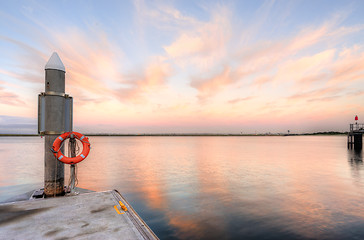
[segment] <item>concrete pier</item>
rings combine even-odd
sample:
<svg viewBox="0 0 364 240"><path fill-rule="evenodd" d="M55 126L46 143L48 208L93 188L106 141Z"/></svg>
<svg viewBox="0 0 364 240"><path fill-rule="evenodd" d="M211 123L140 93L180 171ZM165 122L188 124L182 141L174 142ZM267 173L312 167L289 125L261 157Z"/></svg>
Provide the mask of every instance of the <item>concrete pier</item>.
<svg viewBox="0 0 364 240"><path fill-rule="evenodd" d="M76 191L81 189L75 187L75 166L71 164L71 174L72 178L70 194L63 196L65 192L64 179L64 164L55 158L52 151L53 142L61 133L73 131L72 116L73 102L72 97L65 93L65 68L57 53L53 53L45 67L45 91L38 95L38 134L45 135L44 154L45 171L44 176L44 188L36 191L25 193L12 199L5 203L0 203L0 239L122 239L159 239L128 203L117 190L101 192L92 192L88 190ZM75 139L71 136L70 144L71 148L71 157L75 157ZM61 195L63 197L49 198Z"/></svg>
<svg viewBox="0 0 364 240"><path fill-rule="evenodd" d="M0 239L102 239L159 239L143 220L139 216L117 190L110 191L86 193L75 196L67 196L56 198L37 199L0 204Z"/></svg>

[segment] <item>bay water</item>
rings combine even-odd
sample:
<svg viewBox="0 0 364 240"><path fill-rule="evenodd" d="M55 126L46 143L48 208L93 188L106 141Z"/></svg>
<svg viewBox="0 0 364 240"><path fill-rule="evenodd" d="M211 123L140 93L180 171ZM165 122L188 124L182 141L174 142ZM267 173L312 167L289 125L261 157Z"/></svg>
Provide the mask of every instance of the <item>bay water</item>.
<svg viewBox="0 0 364 240"><path fill-rule="evenodd" d="M347 149L346 136L269 136L235 137L204 136L194 137L149 137L145 136L127 137L100 137L90 137L92 149L87 159L77 165L78 187L99 191L117 189L161 239L364 239L364 172L362 152ZM44 139L37 137L0 137L0 201L43 186L44 159ZM69 166L65 166L66 183L69 177Z"/></svg>

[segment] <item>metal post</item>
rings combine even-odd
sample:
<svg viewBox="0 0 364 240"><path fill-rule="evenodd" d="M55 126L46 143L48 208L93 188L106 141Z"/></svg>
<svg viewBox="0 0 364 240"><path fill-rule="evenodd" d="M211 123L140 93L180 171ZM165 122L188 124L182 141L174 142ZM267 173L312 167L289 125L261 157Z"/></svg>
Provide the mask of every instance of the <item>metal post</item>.
<svg viewBox="0 0 364 240"><path fill-rule="evenodd" d="M53 53L45 67L45 131L44 133L45 137L44 160L45 164L44 181L44 193L47 197L59 195L64 195L64 164L55 158L51 150L54 141L58 135L64 132L65 128L65 68L57 53Z"/></svg>
<svg viewBox="0 0 364 240"><path fill-rule="evenodd" d="M76 171L75 168L76 168L75 164L71 164L70 167L70 178L71 180L69 185L70 191L70 195L74 195L78 194L75 192ZM76 157L76 140L73 133L72 135L71 133L70 141L69 139L70 149L69 147L71 158Z"/></svg>
<svg viewBox="0 0 364 240"><path fill-rule="evenodd" d="M354 149L357 150L361 150L362 148L362 134L360 133L358 133L354 135Z"/></svg>

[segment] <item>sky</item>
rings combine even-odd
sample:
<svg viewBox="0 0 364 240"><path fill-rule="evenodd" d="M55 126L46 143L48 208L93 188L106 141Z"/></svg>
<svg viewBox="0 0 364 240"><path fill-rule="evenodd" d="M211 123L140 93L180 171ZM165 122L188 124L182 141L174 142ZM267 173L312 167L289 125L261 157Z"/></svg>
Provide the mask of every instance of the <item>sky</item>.
<svg viewBox="0 0 364 240"><path fill-rule="evenodd" d="M66 92L74 98L74 130L86 133L285 133L289 130L293 133L324 131L347 131L355 116L359 115L359 122L364 116L364 14L364 1L311 0L299 1L190 1L186 0L156 1L135 0L131 1L31 1L15 1L0 1L0 133L37 133L37 109L38 94L44 91L45 65L53 52L57 52L66 68Z"/></svg>

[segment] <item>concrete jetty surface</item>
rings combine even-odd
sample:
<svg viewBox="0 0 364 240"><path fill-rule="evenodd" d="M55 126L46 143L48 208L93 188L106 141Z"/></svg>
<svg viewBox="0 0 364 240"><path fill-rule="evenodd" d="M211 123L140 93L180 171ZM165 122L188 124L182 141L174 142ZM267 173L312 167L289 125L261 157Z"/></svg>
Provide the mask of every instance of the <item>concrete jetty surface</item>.
<svg viewBox="0 0 364 240"><path fill-rule="evenodd" d="M21 201L0 204L0 239L159 239L142 219L138 215L117 190L110 191L85 193L75 196L69 196Z"/></svg>

